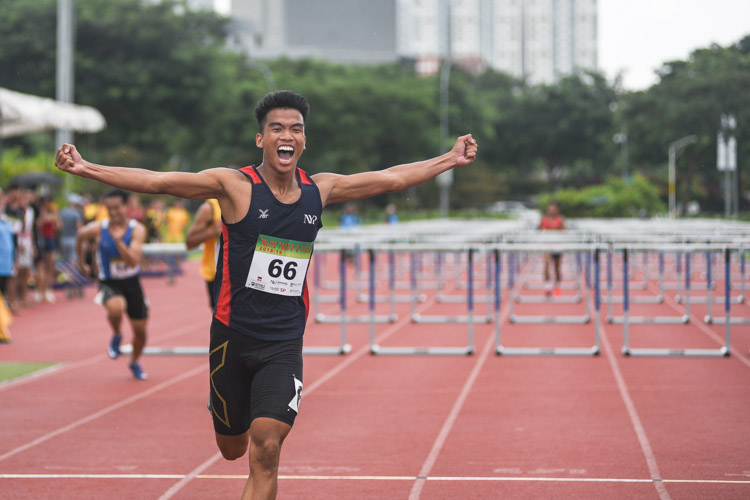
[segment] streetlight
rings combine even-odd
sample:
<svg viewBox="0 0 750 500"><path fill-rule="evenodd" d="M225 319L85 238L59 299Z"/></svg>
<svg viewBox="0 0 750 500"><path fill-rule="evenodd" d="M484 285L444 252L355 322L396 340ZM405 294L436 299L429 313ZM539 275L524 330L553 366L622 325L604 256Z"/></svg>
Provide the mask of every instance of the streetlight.
<svg viewBox="0 0 750 500"><path fill-rule="evenodd" d="M448 109L449 101L448 90L450 73L453 63L451 59L446 59L441 66L440 79L440 154L442 154L448 138L449 128L449 120ZM441 217L448 217L450 190L453 180L453 171L449 170L439 175L436 180L441 189L440 194L440 207Z"/></svg>
<svg viewBox="0 0 750 500"><path fill-rule="evenodd" d="M688 135L669 144L669 163L668 180L669 184L668 188L669 204L669 217L673 219L676 215L675 188L675 166L677 154L683 149L689 145L697 142L697 135Z"/></svg>

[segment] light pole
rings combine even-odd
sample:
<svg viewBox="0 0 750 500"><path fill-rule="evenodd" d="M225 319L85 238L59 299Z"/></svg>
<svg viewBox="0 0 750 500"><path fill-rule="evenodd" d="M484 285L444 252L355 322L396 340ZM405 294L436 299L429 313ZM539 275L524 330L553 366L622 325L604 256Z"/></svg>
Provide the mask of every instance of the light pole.
<svg viewBox="0 0 750 500"><path fill-rule="evenodd" d="M449 128L449 118L448 111L449 99L448 92L450 72L453 64L452 60L448 59L442 63L440 77L440 154L443 153L448 138ZM449 213L449 206L450 190L453 180L453 171L449 170L437 176L437 182L440 187L440 207L441 217L447 218Z"/></svg>
<svg viewBox="0 0 750 500"><path fill-rule="evenodd" d="M627 131L623 129L623 132L618 133L613 136L613 141L617 144L619 144L621 149L621 160L622 176L624 180L628 180L628 138Z"/></svg>
<svg viewBox="0 0 750 500"><path fill-rule="evenodd" d="M677 154L683 149L689 145L694 143L698 140L696 135L689 135L670 143L669 148L668 194L669 200L669 217L672 218L676 217L675 180L676 175L675 168Z"/></svg>

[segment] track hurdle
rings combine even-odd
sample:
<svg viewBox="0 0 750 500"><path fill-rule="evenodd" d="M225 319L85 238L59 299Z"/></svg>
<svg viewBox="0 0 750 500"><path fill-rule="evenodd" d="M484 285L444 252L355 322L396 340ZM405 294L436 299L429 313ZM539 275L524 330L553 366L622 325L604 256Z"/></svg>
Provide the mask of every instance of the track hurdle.
<svg viewBox="0 0 750 500"><path fill-rule="evenodd" d="M579 303L584 299L581 291L583 287L581 278L582 272L580 252L576 252L576 267L574 273L575 278L572 284L568 282L563 282L559 284L561 289L564 285L566 288L575 290L575 294L567 294L558 296L547 293L544 295L523 295L520 289L515 295L514 300L517 303ZM525 282L522 288L527 289L532 287L527 286L529 282Z"/></svg>
<svg viewBox="0 0 750 500"><path fill-rule="evenodd" d="M725 262L725 295L721 298L725 306L725 317L716 317L712 315L712 306L711 287L707 288L707 297L706 301L707 307L707 314L704 318L704 322L708 324L727 324L727 346L729 342L729 324L750 324L750 318L744 317L736 317L732 318L730 312L732 303L742 304L744 301L744 293L739 296L740 301L736 301L737 297L731 297L731 253L728 248L724 250ZM710 284L711 278L711 269L710 264L707 260L707 271L708 281Z"/></svg>
<svg viewBox="0 0 750 500"><path fill-rule="evenodd" d="M409 346L385 347L378 345L375 341L374 331L371 327L370 346L370 352L374 355L471 355L475 353L474 330L474 324L478 322L490 323L492 316L475 316L474 311L474 254L477 250L471 247L465 248L468 252L467 267L467 315L463 316L431 315L420 315L416 311L418 289L419 269L417 263L417 255L423 249L412 247L410 256L411 260L411 285L412 293L411 310L412 322L417 323L446 324L467 324L467 345L456 347L428 346ZM440 249L430 249L436 251Z"/></svg>
<svg viewBox="0 0 750 500"><path fill-rule="evenodd" d="M664 252L658 252L658 292L656 296L649 295L645 296L635 296L630 299L632 303L663 303L664 299L665 260ZM611 324L613 319L612 306L615 303L622 303L624 299L623 295L616 296L612 294L613 288L613 252L610 246L607 256L607 293L606 297L607 305L607 321ZM648 262L644 263L644 281L648 281L649 274L648 271ZM643 251L644 258L648 258L648 252Z"/></svg>
<svg viewBox="0 0 750 500"><path fill-rule="evenodd" d="M183 274L180 264L180 259L186 257L188 252L184 243L145 243L142 248L142 253L144 257L150 259L154 262L160 261L166 265L166 271L161 271L154 269L143 269L139 272L142 277L159 276L166 274L168 283L172 285L175 281L175 276Z"/></svg>
<svg viewBox="0 0 750 500"><path fill-rule="evenodd" d="M502 263L500 249L495 249L495 272L496 278L494 283L495 289L495 322L494 326L495 346L496 355L517 356L532 356L537 355L566 356L599 355L601 350L600 345L600 311L601 307L600 292L600 248L594 248L593 255L594 293L593 297L595 322L594 327L594 345L590 347L507 347L502 345L500 312L501 306L501 293L500 278ZM589 300L587 296L586 300L587 304Z"/></svg>
<svg viewBox="0 0 750 500"><path fill-rule="evenodd" d="M396 289L400 287L396 280L397 276L398 267L396 259L396 253L392 250L388 250L388 295L375 295L374 300L379 303L384 302L389 303L390 311L391 316L395 317L396 313L395 308L397 303L406 303L412 300L411 295L396 294ZM358 302L369 303L371 299L370 294L358 294ZM426 295L420 294L417 299L420 303L426 301ZM410 288L408 285L406 288Z"/></svg>
<svg viewBox="0 0 750 500"><path fill-rule="evenodd" d="M545 316L533 315L519 315L515 314L515 309L516 297L525 284L519 283L517 287L510 286L510 291L509 322L521 324L583 324L588 323L591 319L590 301L587 296L583 301L584 303L585 311L583 315L549 315ZM541 252L548 253L550 249L542 249L537 245L517 245L508 248L514 248L518 251L523 251L531 253L537 253ZM563 252L576 252L581 248L579 244L564 243L555 245L552 249ZM510 273L514 275L514 261L512 258L513 253L509 252L509 261ZM579 277L575 284L571 288L577 287L581 289L586 289L581 283L579 272ZM589 249L592 247L588 246L585 248Z"/></svg>
<svg viewBox="0 0 750 500"><path fill-rule="evenodd" d="M631 300L630 296L629 273L629 250L626 246L623 250L623 299L624 311L623 316L616 316L612 315L607 318L608 322L616 324L629 324L633 323L648 324L684 324L689 322L690 314L690 304L688 300L685 305L685 314L678 316L630 316L629 312ZM685 252L685 262L684 285L686 296L689 300L690 294L690 252ZM610 253L614 252L613 247L610 247ZM611 283L608 279L608 288ZM611 293L610 289L607 293Z"/></svg>
<svg viewBox="0 0 750 500"><path fill-rule="evenodd" d="M687 357L721 357L729 355L729 331L727 327L725 345L715 349L653 348L633 348L630 344L629 290L625 279L624 296L624 310L622 320L624 331L624 343L622 351L625 356L663 356L674 357L678 356ZM638 318L640 323L654 323L665 324L688 323L690 313L690 283L691 271L690 267L692 252L688 248L685 252L684 287L687 300L685 304L686 313L679 321L673 317ZM627 275L628 255L628 249L626 246L623 250L623 258L624 274Z"/></svg>
<svg viewBox="0 0 750 500"><path fill-rule="evenodd" d="M374 315L370 313L365 315L353 316L347 314L347 303L346 296L347 290L346 267L346 254L347 250L343 249L340 251L339 282L339 294L340 315L328 315L321 313L315 314L315 321L318 323L368 323L372 322L381 323L391 323L397 321L398 317L394 314L384 315ZM375 268L374 264L375 254L371 248L368 252L370 258L368 288L369 289L370 303L374 308L375 298Z"/></svg>
<svg viewBox="0 0 750 500"><path fill-rule="evenodd" d="M714 254L710 251L705 251L705 258L706 296L692 296L690 299L691 303L703 303L707 304L708 312L704 320L707 323L711 323L711 307L713 303L721 304L725 302L725 296L718 296L714 297L712 291L716 288L716 284L713 280L713 275L712 271L713 265L713 258ZM729 299L732 303L741 304L744 300L744 285L743 292L739 295ZM677 294L674 301L683 303L687 300ZM730 292L731 290L731 281L730 283Z"/></svg>

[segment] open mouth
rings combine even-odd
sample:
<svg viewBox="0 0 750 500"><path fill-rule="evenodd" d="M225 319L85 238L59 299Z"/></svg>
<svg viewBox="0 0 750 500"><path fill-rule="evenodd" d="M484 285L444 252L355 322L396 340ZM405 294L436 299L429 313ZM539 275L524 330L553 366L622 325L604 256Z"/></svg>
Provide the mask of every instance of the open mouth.
<svg viewBox="0 0 750 500"><path fill-rule="evenodd" d="M283 162L290 162L294 154L294 149L290 146L280 146L277 150L278 158Z"/></svg>

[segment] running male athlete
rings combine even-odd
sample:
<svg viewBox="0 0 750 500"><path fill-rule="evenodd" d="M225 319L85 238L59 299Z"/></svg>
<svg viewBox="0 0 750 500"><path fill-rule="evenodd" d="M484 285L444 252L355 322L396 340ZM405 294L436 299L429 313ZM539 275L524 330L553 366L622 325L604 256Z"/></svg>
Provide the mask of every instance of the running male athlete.
<svg viewBox="0 0 750 500"><path fill-rule="evenodd" d="M210 355L211 405L217 444L226 459L235 460L249 451L250 473L241 498L246 499L275 498L280 450L298 412L302 385L302 341L308 305L305 279L315 238L321 225L321 211L324 206L402 190L422 183L449 169L471 164L477 155L477 144L470 134L459 137L451 151L435 158L376 171L347 175L323 173L310 176L296 166L305 148L305 122L309 109L306 98L290 91L279 91L265 96L254 109L259 128L255 145L263 150L263 161L258 167L250 166L241 169L213 168L196 173L178 172L157 172L141 169L100 166L84 160L73 145L65 144L57 151L56 164L61 170L132 191L153 194L165 194L192 199L217 198L223 215L215 288L216 302L211 328Z"/></svg>
<svg viewBox="0 0 750 500"><path fill-rule="evenodd" d="M109 214L109 219L91 222L78 231L76 239L76 250L79 266L85 275L89 276L93 275L86 260L86 244L91 241L95 241L96 255L96 272L99 282L99 291L95 300L106 308L108 320L113 332L107 351L110 358L116 359L120 353L122 315L127 314L133 331L132 352L129 367L135 379L144 380L147 376L140 366L139 359L146 342L146 328L148 309L139 279L140 263L142 255L142 248L146 235L145 227L136 220L127 218L126 205L129 194L121 189L111 189L105 193L103 199Z"/></svg>

